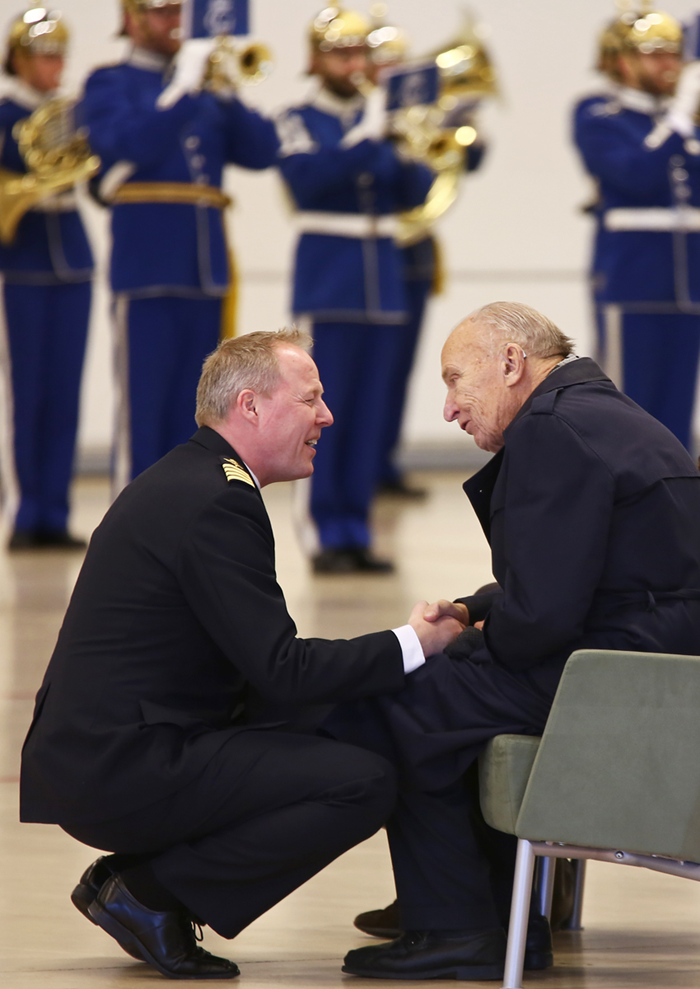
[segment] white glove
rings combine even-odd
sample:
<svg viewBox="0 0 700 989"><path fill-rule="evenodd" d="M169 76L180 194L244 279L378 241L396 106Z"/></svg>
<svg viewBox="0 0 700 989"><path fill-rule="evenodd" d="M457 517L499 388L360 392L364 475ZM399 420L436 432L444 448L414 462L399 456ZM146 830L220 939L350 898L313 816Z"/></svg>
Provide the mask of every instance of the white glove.
<svg viewBox="0 0 700 989"><path fill-rule="evenodd" d="M196 94L201 90L208 66L209 59L217 43L215 38L205 38L203 39L191 39L184 42L176 56L174 73L171 81L164 91L159 96L156 104L158 109L167 109L171 107L187 94Z"/></svg>
<svg viewBox="0 0 700 989"><path fill-rule="evenodd" d="M686 138L693 136L695 129L694 119L700 107L700 60L696 60L685 65L680 74L675 94L670 104L666 118L666 122L672 129Z"/></svg>
<svg viewBox="0 0 700 989"><path fill-rule="evenodd" d="M366 99L364 111L360 121L350 130L346 133L341 141L341 147L350 148L367 139L374 141L380 141L384 138L387 128L386 90L380 86L376 86Z"/></svg>

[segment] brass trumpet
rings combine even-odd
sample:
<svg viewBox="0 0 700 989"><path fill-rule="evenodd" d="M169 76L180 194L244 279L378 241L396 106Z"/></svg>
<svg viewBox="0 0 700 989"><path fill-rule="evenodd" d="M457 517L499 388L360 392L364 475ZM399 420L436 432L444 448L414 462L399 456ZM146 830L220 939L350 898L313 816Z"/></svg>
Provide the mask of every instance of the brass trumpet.
<svg viewBox="0 0 700 989"><path fill-rule="evenodd" d="M18 142L20 151L29 171L24 174L0 167L0 242L7 245L13 241L20 221L26 212L39 204L88 180L100 170L100 159L91 152L84 131L75 128L72 102L57 98L49 101L14 126L13 135Z"/></svg>
<svg viewBox="0 0 700 989"><path fill-rule="evenodd" d="M273 66L273 57L269 48L261 43L237 44L231 36L219 36L216 46L210 57L204 83L204 87L212 92L221 94L233 92L242 84L247 85L259 83L269 75Z"/></svg>

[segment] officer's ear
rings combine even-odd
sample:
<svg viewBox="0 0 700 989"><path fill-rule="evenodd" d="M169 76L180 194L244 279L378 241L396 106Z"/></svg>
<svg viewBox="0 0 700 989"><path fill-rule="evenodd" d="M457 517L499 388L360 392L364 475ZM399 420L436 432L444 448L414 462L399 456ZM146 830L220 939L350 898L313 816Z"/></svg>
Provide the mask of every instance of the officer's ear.
<svg viewBox="0 0 700 989"><path fill-rule="evenodd" d="M244 419L252 424L256 423L258 419L257 402L258 397L254 391L250 389L243 389L237 397L236 404L240 413Z"/></svg>

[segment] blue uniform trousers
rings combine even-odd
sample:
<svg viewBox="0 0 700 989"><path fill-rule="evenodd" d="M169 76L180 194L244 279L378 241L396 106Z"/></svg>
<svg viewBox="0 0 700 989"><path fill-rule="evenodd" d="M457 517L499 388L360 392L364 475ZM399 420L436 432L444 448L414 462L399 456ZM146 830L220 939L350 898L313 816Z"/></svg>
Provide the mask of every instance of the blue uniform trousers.
<svg viewBox="0 0 700 989"><path fill-rule="evenodd" d="M115 301L120 394L119 398L115 481L119 489L158 460L176 445L186 442L196 428L194 418L197 386L204 360L217 346L220 332L221 298L187 298L168 296L131 299L118 295Z"/></svg>
<svg viewBox="0 0 700 989"><path fill-rule="evenodd" d="M601 307L598 323L606 366L614 373L614 364L619 363L622 390L639 405L669 428L685 447L690 450L692 439L691 431L700 345L700 315L680 312L660 313L620 313L614 305ZM619 347L619 356L614 355Z"/></svg>
<svg viewBox="0 0 700 989"><path fill-rule="evenodd" d="M398 482L401 474L393 460L399 441L403 421L409 380L413 366L428 297L432 287L432 278L420 280L406 280L405 285L406 300L409 317L407 324L402 327L401 343L389 388L390 401L387 406L385 427L379 477L379 482Z"/></svg>
<svg viewBox="0 0 700 989"><path fill-rule="evenodd" d="M15 467L20 489L20 503L14 526L18 530L47 530L59 532L66 530L68 515L68 492L72 471L77 430L81 378L87 335L91 297L91 282L79 282L44 286L10 283L4 284L4 301L10 354L14 412L14 445Z"/></svg>
<svg viewBox="0 0 700 989"><path fill-rule="evenodd" d="M325 392L324 397L334 417L334 425L323 431L314 463L311 493L311 511L323 548L366 548L370 543L369 520L370 504L377 486L387 411L393 399L390 390L394 369L400 358L406 326L346 323L317 323L313 326L314 348L313 354Z"/></svg>

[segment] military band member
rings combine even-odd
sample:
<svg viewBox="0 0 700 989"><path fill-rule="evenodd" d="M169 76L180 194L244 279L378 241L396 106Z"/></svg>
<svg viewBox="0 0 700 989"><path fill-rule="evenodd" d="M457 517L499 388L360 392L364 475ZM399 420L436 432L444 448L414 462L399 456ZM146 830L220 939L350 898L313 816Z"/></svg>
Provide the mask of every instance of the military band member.
<svg viewBox="0 0 700 989"><path fill-rule="evenodd" d="M77 207L73 189L40 200L23 214L15 231L7 230L0 247L0 278L3 284L0 323L4 323L3 359L9 363L5 414L8 434L2 444L2 483L6 512L14 530L8 546L12 550L52 547L74 549L86 544L68 533L69 493L78 420L80 386L90 310L93 258ZM59 11L33 8L15 20L10 27L0 103L0 165L5 171L0 180L9 183L0 213L3 228L13 207L9 184L28 169L18 145L15 127L58 93L69 35Z"/></svg>
<svg viewBox="0 0 700 989"><path fill-rule="evenodd" d="M682 33L680 24L664 12L631 12L614 21L602 35L599 68L612 79L611 91L579 102L575 114L575 138L588 172L595 178L599 193L595 209L597 230L592 270L594 299L597 309L601 355L607 370L632 399L669 427L687 448L691 442L691 427L700 343L700 146L694 120L700 98L700 79L697 62L682 68L681 55Z"/></svg>
<svg viewBox="0 0 700 989"><path fill-rule="evenodd" d="M409 315L405 330L402 334L400 354L393 368L393 377L388 390L391 400L387 407L378 480L380 493L410 499L425 497L425 491L408 485L396 462L406 403L408 386L424 321L427 302L431 295L441 293L444 282L444 264L439 244L433 231L435 217L429 215L434 209L434 204L430 207L418 207L399 218L397 242L401 250L404 284ZM443 122L445 134L453 134L459 129L463 148L460 170L471 173L479 168L485 156L486 145L476 125L475 110L480 98L477 90L493 91L492 69L482 43L468 25L459 42L471 52L458 74L452 65L452 88L458 88L468 81L471 94L467 100L449 94L452 105ZM375 19L374 28L368 36L371 76L376 77L384 68L404 61L408 52L408 39L402 29L385 21L382 16ZM454 49L458 42L454 40L449 47ZM435 183L442 180L436 175Z"/></svg>
<svg viewBox="0 0 700 989"><path fill-rule="evenodd" d="M391 372L400 355L408 314L400 254L395 244L396 213L423 203L431 183L430 169L401 159L387 137L383 93L377 89L366 99L357 88L368 75L366 38L371 26L360 13L328 7L312 22L310 34L311 52L310 74L318 76L321 88L309 102L287 111L279 120L281 171L297 206L296 222L300 237L296 252L293 307L296 317L307 317L313 323L314 353L335 418L335 426L322 439L311 490L311 512L320 544L313 561L316 573L383 572L393 568L388 561L377 559L370 550L369 508L377 483Z"/></svg>
<svg viewBox="0 0 700 989"><path fill-rule="evenodd" d="M82 109L94 151L101 156L104 168L98 195L113 207L111 272L118 355L118 421L115 457L115 486L117 490L191 434L197 382L204 357L216 347L220 332L222 299L230 282L223 213L229 201L221 189L223 167L231 163L252 169L264 169L276 161L277 141L274 125L246 107L231 93L225 97L202 89L209 53L201 44L186 42L180 51L181 0L122 0L125 32L133 44L124 63L96 70L87 81Z"/></svg>

